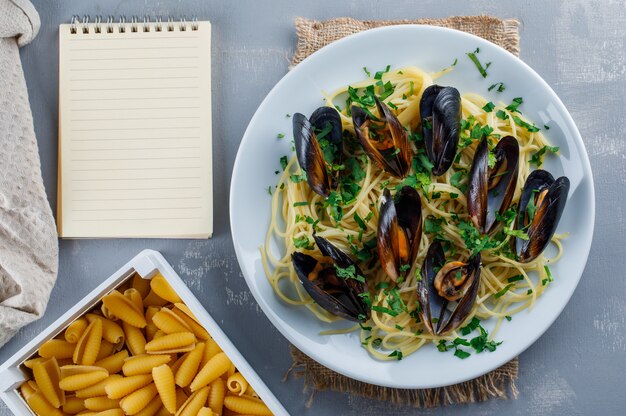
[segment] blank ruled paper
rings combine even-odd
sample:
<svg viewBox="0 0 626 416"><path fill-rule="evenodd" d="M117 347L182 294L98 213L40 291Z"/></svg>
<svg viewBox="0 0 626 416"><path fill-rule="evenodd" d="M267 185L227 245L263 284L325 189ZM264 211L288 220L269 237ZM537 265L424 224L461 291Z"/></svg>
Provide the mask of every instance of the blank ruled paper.
<svg viewBox="0 0 626 416"><path fill-rule="evenodd" d="M68 238L95 237L129 237L208 238L212 233L211 91L210 22L198 22L196 31L189 25L174 24L170 32L165 23L159 32L154 24L132 31L131 24L122 25L127 29L121 34L118 23L110 34L104 26L99 34L91 27L88 33L71 33L69 25L60 25L59 138L59 193L57 218L60 237Z"/></svg>

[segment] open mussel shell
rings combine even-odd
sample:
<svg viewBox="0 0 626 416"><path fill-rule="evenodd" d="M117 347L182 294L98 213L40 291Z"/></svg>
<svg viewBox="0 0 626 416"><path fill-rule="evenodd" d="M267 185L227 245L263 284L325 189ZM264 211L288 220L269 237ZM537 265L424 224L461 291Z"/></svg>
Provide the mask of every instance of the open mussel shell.
<svg viewBox="0 0 626 416"><path fill-rule="evenodd" d="M446 267L444 251L440 242L434 241L429 248L421 268L421 279L417 283L418 302L420 306L420 316L427 330L434 335L439 335L447 333L459 327L468 317L474 305L480 282L480 270L481 258L479 253L464 263L458 262L451 262L451 267ZM452 300L440 295L441 281L453 281L460 281ZM432 321L436 318L436 322Z"/></svg>
<svg viewBox="0 0 626 416"><path fill-rule="evenodd" d="M477 147L470 173L467 194L467 205L470 218L478 230L484 234L488 234L494 229L496 224L497 214L502 215L510 206L516 187L519 169L519 143L513 136L506 136L500 140L493 150L495 158L495 165L490 169L489 164L489 150L487 138L484 137Z"/></svg>
<svg viewBox="0 0 626 416"><path fill-rule="evenodd" d="M368 292L367 283L356 279L339 277L335 266L344 269L354 266L356 276L365 276L351 258L325 239L314 235L314 239L324 257L320 260L300 252L293 252L292 257L292 262L294 269L304 288L314 301L321 307L332 314L355 322L366 321L370 316L370 309L361 296Z"/></svg>
<svg viewBox="0 0 626 416"><path fill-rule="evenodd" d="M385 189L381 203L377 235L377 248L381 265L389 277L394 281L405 275L414 262L418 250L422 235L421 201L418 192L410 186L405 186L396 193L395 198L391 197L389 190Z"/></svg>
<svg viewBox="0 0 626 416"><path fill-rule="evenodd" d="M310 119L300 113L295 113L292 118L294 142L298 163L307 176L307 181L311 189L318 194L327 197L335 186L335 179L328 168L330 163L340 163L342 151L342 126L340 116L334 108L328 107L319 107L312 115ZM319 140L315 132L325 131L324 137ZM323 141L329 150L325 152L319 142ZM331 159L326 161L325 154Z"/></svg>
<svg viewBox="0 0 626 416"><path fill-rule="evenodd" d="M355 133L366 153L380 168L399 178L403 178L408 174L411 164L412 153L407 132L386 104L375 98L379 114L378 119L373 119L368 113L358 106L352 106L351 110Z"/></svg>
<svg viewBox="0 0 626 416"><path fill-rule="evenodd" d="M526 263L535 259L545 250L556 230L567 200L570 184L568 177L560 177L555 180L551 174L544 170L539 169L530 173L523 188L519 206L516 229L525 231L528 236L528 241L517 237L515 242L517 254L520 262ZM531 198L535 207L532 219L528 208Z"/></svg>
<svg viewBox="0 0 626 416"><path fill-rule="evenodd" d="M461 99L459 91L453 87L444 87L437 85L432 85L425 89L420 102L420 114L422 122L422 130L427 156L433 164L432 172L436 177L444 174L451 166L456 155L460 132L461 110Z"/></svg>

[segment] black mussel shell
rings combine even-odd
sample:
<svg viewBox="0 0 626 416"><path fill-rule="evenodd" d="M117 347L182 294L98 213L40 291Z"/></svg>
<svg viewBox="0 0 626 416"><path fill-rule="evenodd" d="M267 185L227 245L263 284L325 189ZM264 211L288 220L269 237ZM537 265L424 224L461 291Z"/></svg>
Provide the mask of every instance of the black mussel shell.
<svg viewBox="0 0 626 416"><path fill-rule="evenodd" d="M332 314L352 321L361 322L370 318L370 308L360 295L368 293L367 283L356 279L339 277L335 266L344 269L354 266L356 276L364 276L363 272L348 256L325 239L314 235L315 240L322 254L331 260L326 264L304 253L296 252L292 253L292 262L296 273L306 291L319 306Z"/></svg>
<svg viewBox="0 0 626 416"><path fill-rule="evenodd" d="M295 113L292 118L294 141L297 159L302 170L306 172L308 184L313 191L320 195L327 197L335 186L335 179L329 172L328 167L330 163L340 163L342 151L342 126L340 116L334 108L328 107L319 107L312 115L310 119L300 113ZM325 152L317 138L316 132L326 131L324 138L326 146L330 151ZM325 160L328 158L333 160Z"/></svg>
<svg viewBox="0 0 626 416"><path fill-rule="evenodd" d="M560 177L555 180L551 174L544 170L539 169L530 173L523 188L519 206L516 229L527 232L528 240L517 238L515 242L517 254L520 262L524 263L532 261L544 251L555 232L564 209L569 191L570 183L568 177ZM530 219L529 205L531 198L535 207L534 214Z"/></svg>
<svg viewBox="0 0 626 416"><path fill-rule="evenodd" d="M432 172L436 177L444 174L451 166L456 155L460 132L461 110L461 99L459 91L453 87L444 87L437 85L432 85L425 89L420 102L420 112L424 142L428 158L433 164Z"/></svg>
<svg viewBox="0 0 626 416"><path fill-rule="evenodd" d="M464 281L462 287L463 291L454 307L450 310L450 301L444 297L440 296L436 287L436 282L438 275L445 267L445 255L440 242L436 241L431 244L424 260L421 270L422 277L417 286L418 300L420 307L420 316L430 334L440 335L451 331L459 327L468 317L475 302L480 282L480 269L481 259L480 254L473 256L463 265ZM432 319L437 317L437 322L433 324Z"/></svg>
<svg viewBox="0 0 626 416"><path fill-rule="evenodd" d="M493 150L496 161L493 168L489 168L489 150L487 138L483 137L476 150L470 173L467 194L467 204L470 217L477 229L484 234L488 234L495 228L497 215L502 215L510 206L516 187L519 168L519 144L513 136L506 136L500 140Z"/></svg>
<svg viewBox="0 0 626 416"><path fill-rule="evenodd" d="M408 174L411 164L412 153L407 132L386 104L375 98L380 118L375 120L359 106L352 106L351 110L355 133L369 158L382 169L399 178L403 178ZM377 133L379 137L371 137Z"/></svg>
<svg viewBox="0 0 626 416"><path fill-rule="evenodd" d="M405 186L396 193L395 198L391 197L389 190L385 189L380 208L377 238L377 248L381 265L390 278L395 281L401 276L405 276L413 264L418 250L422 235L421 201L418 192L410 186Z"/></svg>

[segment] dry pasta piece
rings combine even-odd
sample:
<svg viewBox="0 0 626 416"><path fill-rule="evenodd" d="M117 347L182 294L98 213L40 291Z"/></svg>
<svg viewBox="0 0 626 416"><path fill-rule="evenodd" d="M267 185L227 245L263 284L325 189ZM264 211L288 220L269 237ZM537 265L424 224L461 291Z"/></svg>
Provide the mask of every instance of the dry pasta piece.
<svg viewBox="0 0 626 416"><path fill-rule="evenodd" d="M59 386L59 382L61 378L60 369L56 360L53 356L52 358L45 361L36 363L33 367L33 373L34 379L41 392L46 399L53 407L58 408L62 406L65 402L65 393Z"/></svg>
<svg viewBox="0 0 626 416"><path fill-rule="evenodd" d="M207 340L205 344L204 356L202 361L201 366L202 367L213 357L222 351L218 344L216 343L214 339L210 338L212 339Z"/></svg>
<svg viewBox="0 0 626 416"><path fill-rule="evenodd" d="M131 355L140 355L145 353L146 340L142 332L139 328L133 326L123 321L123 328L125 336L126 341L126 345L130 351Z"/></svg>
<svg viewBox="0 0 626 416"><path fill-rule="evenodd" d="M150 306L146 308L145 316L147 324L145 328L144 327L147 341L153 340L154 334L159 330L152 320L154 315L159 312L160 308L154 306Z"/></svg>
<svg viewBox="0 0 626 416"><path fill-rule="evenodd" d="M171 369L166 363L152 369L152 376L158 392L163 404L169 412L174 413L176 412L176 387L173 373Z"/></svg>
<svg viewBox="0 0 626 416"><path fill-rule="evenodd" d="M29 380L21 384L20 388L20 392L24 398L24 399L28 400L29 397L33 394L37 392L36 385L35 383L34 387L31 382L33 380Z"/></svg>
<svg viewBox="0 0 626 416"><path fill-rule="evenodd" d="M124 411L127 415L134 415L139 412L149 404L152 399L157 395L157 390L155 385L152 383L148 385L139 389L128 395L121 400L119 404Z"/></svg>
<svg viewBox="0 0 626 416"><path fill-rule="evenodd" d="M101 319L103 326L103 338L109 342L117 346L121 345L124 341L124 333L121 327L116 323L109 319L100 316L95 314L87 314L86 319L90 322L96 319Z"/></svg>
<svg viewBox="0 0 626 416"><path fill-rule="evenodd" d="M187 387L191 383L198 371L203 355L204 347L204 343L198 343L193 351L192 350L176 371L175 380L177 385L181 387Z"/></svg>
<svg viewBox="0 0 626 416"><path fill-rule="evenodd" d="M87 372L88 373L70 375L65 377L62 377L59 383L60 388L66 391L74 391L84 389L97 383L107 378L109 375L107 371L103 369L98 369L97 371Z"/></svg>
<svg viewBox="0 0 626 416"><path fill-rule="evenodd" d="M93 413L94 416L125 416L124 412L122 409L118 408L116 409L111 409L96 413Z"/></svg>
<svg viewBox="0 0 626 416"><path fill-rule="evenodd" d="M96 366L76 365L73 364L71 365L60 366L61 375L61 379L67 377L80 374L85 374L93 372L101 371L105 371L104 369Z"/></svg>
<svg viewBox="0 0 626 416"><path fill-rule="evenodd" d="M150 284L152 291L156 293L159 297L168 301L172 303L178 303L182 301L178 295L163 276L159 273L152 278Z"/></svg>
<svg viewBox="0 0 626 416"><path fill-rule="evenodd" d="M178 410L176 413L176 416L196 416L199 410L203 407L207 400L209 392L209 388L210 387L206 386L193 393Z"/></svg>
<svg viewBox="0 0 626 416"><path fill-rule="evenodd" d="M261 400L246 396L238 397L240 396L227 396L224 400L224 406L225 408L240 414L246 414L258 416L272 416L273 414L270 410Z"/></svg>
<svg viewBox="0 0 626 416"><path fill-rule="evenodd" d="M216 414L221 415L223 410L223 405L225 394L225 385L223 380L218 377L217 379L210 383L210 389L208 401L208 405Z"/></svg>
<svg viewBox="0 0 626 416"><path fill-rule="evenodd" d="M214 416L215 414L210 408L206 407L203 407L198 411L197 416Z"/></svg>
<svg viewBox="0 0 626 416"><path fill-rule="evenodd" d="M113 290L110 294L104 296L102 300L107 309L121 320L135 327L142 328L146 326L146 321L143 312L138 311L135 304L130 299L126 297L117 290Z"/></svg>
<svg viewBox="0 0 626 416"><path fill-rule="evenodd" d="M184 313L189 317L195 321L196 323L201 324L200 322L190 309L185 303L181 302L179 303L175 303L175 307L177 308Z"/></svg>
<svg viewBox="0 0 626 416"><path fill-rule="evenodd" d="M149 292L150 290L150 280L146 279L143 279L139 274L135 274L132 279L131 283L131 287L138 291L143 299Z"/></svg>
<svg viewBox="0 0 626 416"><path fill-rule="evenodd" d="M105 388L107 384L115 380L123 378L118 374L113 374L105 379L95 384L84 389L78 390L75 393L75 397L84 399L92 397L103 396L107 394Z"/></svg>
<svg viewBox="0 0 626 416"><path fill-rule="evenodd" d="M206 330L206 329L193 318L188 315L182 310L180 309L179 305L183 305L185 304L177 303L175 308L171 311L174 313L188 325L191 329L194 334L200 339L204 341L208 340L210 338L210 334Z"/></svg>
<svg viewBox="0 0 626 416"><path fill-rule="evenodd" d="M94 319L85 330L79 340L74 351L73 358L74 363L84 365L91 365L95 363L99 352L102 338L102 331L103 325L101 319Z"/></svg>
<svg viewBox="0 0 626 416"><path fill-rule="evenodd" d="M47 341L43 343L39 349L39 356L46 358L50 358L54 357L58 360L61 359L72 358L75 350L76 344L71 343L63 340L56 339L52 339Z"/></svg>
<svg viewBox="0 0 626 416"><path fill-rule="evenodd" d="M110 356L114 353L115 349L115 345L111 343L105 339L102 339L100 344L100 348L98 354L95 361L99 361L105 358Z"/></svg>
<svg viewBox="0 0 626 416"><path fill-rule="evenodd" d="M144 313L144 309L143 300L141 295L135 288L131 288L124 291L124 296L131 300L131 301L135 306L138 311L139 311L143 314Z"/></svg>
<svg viewBox="0 0 626 416"><path fill-rule="evenodd" d="M145 307L152 306L156 306L161 307L166 305L170 302L160 297L151 289L147 296L143 299L143 303Z"/></svg>
<svg viewBox="0 0 626 416"><path fill-rule="evenodd" d="M76 414L86 409L84 405L84 400L80 398L76 397L67 397L65 403L62 408L64 413L71 414Z"/></svg>
<svg viewBox="0 0 626 416"><path fill-rule="evenodd" d="M112 321L118 321L119 319L116 315L107 308L107 306L103 303L101 306L101 311L103 316L108 319Z"/></svg>
<svg viewBox="0 0 626 416"><path fill-rule="evenodd" d="M195 335L190 332L183 332L181 333L177 333L166 335L162 337L154 339L145 345L146 352L150 354L160 354L176 352L184 352L193 350L196 340Z"/></svg>
<svg viewBox="0 0 626 416"><path fill-rule="evenodd" d="M171 359L169 355L142 355L127 359L122 368L123 372L125 376L130 376L142 374L151 374L152 369L153 367L168 363Z"/></svg>
<svg viewBox="0 0 626 416"><path fill-rule="evenodd" d="M153 382L151 374L145 374L143 375L137 375L114 380L109 383L105 386L105 391L108 398L113 399L120 399Z"/></svg>
<svg viewBox="0 0 626 416"><path fill-rule="evenodd" d="M123 350L111 356L96 362L94 365L105 369L111 374L117 373L121 371L125 361L129 356L128 350Z"/></svg>
<svg viewBox="0 0 626 416"><path fill-rule="evenodd" d="M32 369L34 364L40 362L42 362L48 360L48 358L42 357L38 357L36 358L31 359L24 361L24 363L22 364L28 368Z"/></svg>
<svg viewBox="0 0 626 416"><path fill-rule="evenodd" d="M190 332L191 328L177 315L169 309L165 308L155 314L152 319L154 324L161 330L167 334L170 334L180 332Z"/></svg>
<svg viewBox="0 0 626 416"><path fill-rule="evenodd" d="M84 404L87 409L100 412L101 411L117 408L119 408L119 400L111 399L106 396L95 396L97 397L92 397L85 399Z"/></svg>
<svg viewBox="0 0 626 416"><path fill-rule="evenodd" d="M235 366L231 362L231 365L226 373L221 376L226 380L231 376L236 373L237 370Z"/></svg>
<svg viewBox="0 0 626 416"><path fill-rule="evenodd" d="M27 400L27 402L31 409L39 416L63 416L63 413L58 409L51 405L46 399L41 392L35 392L31 394Z"/></svg>
<svg viewBox="0 0 626 416"><path fill-rule="evenodd" d="M228 378L226 384L230 392L239 396L243 395L246 391L248 387L248 383L241 373L237 372Z"/></svg>
<svg viewBox="0 0 626 416"><path fill-rule="evenodd" d="M188 356L191 353L189 352L188 352L184 354L174 362L170 362L170 366L174 374L176 374L176 373L182 364Z"/></svg>
<svg viewBox="0 0 626 416"><path fill-rule="evenodd" d="M223 374L227 372L231 365L231 362L225 353L221 352L210 359L198 373L190 385L191 391L195 391L209 384Z"/></svg>
<svg viewBox="0 0 626 416"><path fill-rule="evenodd" d="M163 407L162 402L162 401L159 396L156 396L150 403L135 415L136 416L154 416L159 410L159 409Z"/></svg>
<svg viewBox="0 0 626 416"><path fill-rule="evenodd" d="M86 319L81 317L77 319L68 326L64 333L65 340L71 343L77 343L83 333L87 327L89 323Z"/></svg>
<svg viewBox="0 0 626 416"><path fill-rule="evenodd" d="M156 416L170 416L174 413L169 412L163 405L157 412L155 415Z"/></svg>

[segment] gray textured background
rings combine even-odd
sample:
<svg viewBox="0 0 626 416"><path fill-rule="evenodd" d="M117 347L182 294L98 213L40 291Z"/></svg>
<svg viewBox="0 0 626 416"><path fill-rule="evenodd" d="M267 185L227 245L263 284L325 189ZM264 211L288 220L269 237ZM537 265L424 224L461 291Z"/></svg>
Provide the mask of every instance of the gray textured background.
<svg viewBox="0 0 626 416"><path fill-rule="evenodd" d="M626 399L622 388L626 378L626 286L623 273L626 268L625 231L626 131L626 3L622 1L476 1L470 2L430 0L417 2L408 0L228 1L126 0L66 1L34 0L43 22L38 38L21 52L25 69L40 150L45 185L52 207L56 205L57 137L58 24L67 22L72 14L196 16L213 22L215 236L209 241L137 240L60 241L60 275L44 318L22 330L14 340L0 350L1 363L138 251L147 247L161 251L217 321L224 324L225 331L292 414L392 415L401 414L453 415L470 414L559 415L624 414ZM262 98L285 73L296 41L292 20L299 15L316 18L347 16L366 19L436 17L482 13L521 20L521 57L555 89L578 124L589 153L596 183L597 215L594 242L583 279L568 306L552 328L520 357L519 399L420 411L335 393L317 393L311 409L304 408L309 395L302 394L302 380L280 381L291 363L287 343L260 311L245 284L236 261L229 230L227 197L234 158L246 125ZM0 403L0 415L10 414Z"/></svg>

